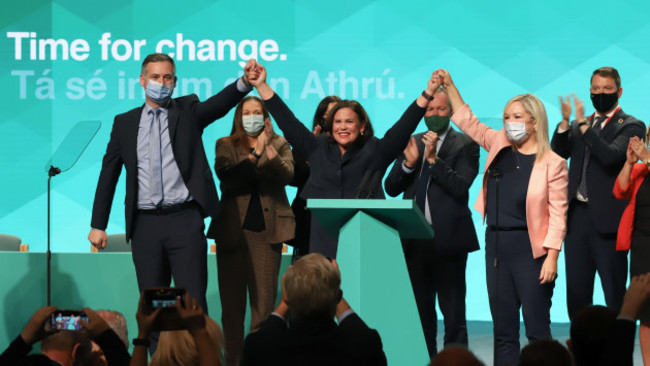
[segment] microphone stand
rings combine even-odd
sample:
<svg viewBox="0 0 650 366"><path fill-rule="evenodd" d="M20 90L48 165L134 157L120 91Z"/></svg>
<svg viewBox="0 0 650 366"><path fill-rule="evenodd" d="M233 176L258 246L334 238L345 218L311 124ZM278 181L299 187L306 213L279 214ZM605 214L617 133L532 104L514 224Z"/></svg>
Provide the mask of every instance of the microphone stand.
<svg viewBox="0 0 650 366"><path fill-rule="evenodd" d="M47 249L46 253L47 269L47 281L46 285L47 289L47 306L51 306L51 178L61 173L61 169L60 169L51 165L48 171L47 190Z"/></svg>
<svg viewBox="0 0 650 366"><path fill-rule="evenodd" d="M494 337L493 346L493 364L497 365L496 361L497 349L497 330L499 322L499 309L497 308L499 301L499 290L498 279L499 265L498 261L499 245L499 179L503 174L496 168L488 170L488 172L490 177L495 179L495 200L496 204L495 211L495 256L493 261L494 275L494 286L495 316L493 320L493 339Z"/></svg>

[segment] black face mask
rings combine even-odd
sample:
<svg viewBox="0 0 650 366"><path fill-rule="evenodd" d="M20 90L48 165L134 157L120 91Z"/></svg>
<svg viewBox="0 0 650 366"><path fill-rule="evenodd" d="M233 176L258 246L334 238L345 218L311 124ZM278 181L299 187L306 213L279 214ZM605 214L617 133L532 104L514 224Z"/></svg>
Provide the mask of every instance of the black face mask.
<svg viewBox="0 0 650 366"><path fill-rule="evenodd" d="M618 91L610 94L603 93L597 94L591 93L591 97L592 103L595 109L601 114L603 114L611 110L616 104L618 100Z"/></svg>

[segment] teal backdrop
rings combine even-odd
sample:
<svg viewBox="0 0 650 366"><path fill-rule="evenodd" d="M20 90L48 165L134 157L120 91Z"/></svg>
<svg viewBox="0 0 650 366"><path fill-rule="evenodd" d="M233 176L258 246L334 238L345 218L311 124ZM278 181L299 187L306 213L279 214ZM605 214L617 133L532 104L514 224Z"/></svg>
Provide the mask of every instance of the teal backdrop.
<svg viewBox="0 0 650 366"><path fill-rule="evenodd" d="M240 75L244 61L254 56L269 69L269 81L302 121L309 123L319 99L330 94L360 101L367 110L378 134L382 135L421 91L432 71L438 68L448 68L464 97L478 116L485 117L494 128L501 128L500 116L507 100L518 93L534 93L544 101L552 130L560 119L558 96L574 93L589 104L589 76L594 69L606 65L616 66L621 73L624 91L620 106L643 121L647 118L650 52L650 4L646 1L607 2L595 1L370 1L238 1L127 1L29 0L4 3L0 19L0 232L19 235L33 253L46 251L46 163L75 122L98 119L103 126L74 168L52 179L52 251L57 252L89 252L87 237L95 187L114 116L144 103L142 88L138 84L141 61L146 54L157 51L175 53L179 78L175 96L196 93L203 100ZM489 320L483 250L470 255L468 266L468 319ZM209 160L213 161L215 140L230 133L232 118L231 113L205 130L204 142ZM124 177L118 184L108 230L110 234L124 232ZM566 321L563 259L561 255L552 311L553 322ZM485 232L480 217L473 211L481 240ZM481 178L473 186L469 201L474 202ZM594 301L603 303L600 291Z"/></svg>

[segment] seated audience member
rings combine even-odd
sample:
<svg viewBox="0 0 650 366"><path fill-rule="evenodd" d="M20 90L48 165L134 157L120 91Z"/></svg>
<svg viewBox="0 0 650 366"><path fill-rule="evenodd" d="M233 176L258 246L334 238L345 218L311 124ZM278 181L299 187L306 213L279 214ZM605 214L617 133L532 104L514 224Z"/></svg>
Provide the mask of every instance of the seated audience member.
<svg viewBox="0 0 650 366"><path fill-rule="evenodd" d="M90 361L92 347L90 338L84 332L63 330L52 334L48 336L41 341L41 350L42 354L64 366L70 366L85 365Z"/></svg>
<svg viewBox="0 0 650 366"><path fill-rule="evenodd" d="M335 261L331 261L321 254L313 253L302 257L289 267L282 279L282 300L276 309L262 324L258 332L249 334L245 341L243 365L386 365L386 359L379 334L367 326L342 297L340 273ZM338 320L338 326L334 319L334 315Z"/></svg>
<svg viewBox="0 0 650 366"><path fill-rule="evenodd" d="M628 290L625 294L620 312L617 316L614 310L601 306L593 306L585 307L576 314L571 323L570 338L567 342L576 366L620 366L633 365L633 355L636 326L636 320L641 308L650 295L650 273L632 277Z"/></svg>
<svg viewBox="0 0 650 366"><path fill-rule="evenodd" d="M129 357L128 352L115 333L95 312L88 308L84 309L88 316L89 322L82 322L87 332L73 331L46 331L44 325L56 310L57 306L46 306L37 310L28 322L21 333L0 356L0 365L27 364L35 365L42 364L43 357L37 357L33 355L27 356L34 344L42 340L41 348L42 354L52 360L64 365L85 364L89 362L92 347L89 339L92 339L105 349L106 356L109 361L108 365L128 365Z"/></svg>
<svg viewBox="0 0 650 366"><path fill-rule="evenodd" d="M106 322L119 338L122 342L127 350L129 346L128 330L127 323L125 316L122 313L112 310L103 309L94 311Z"/></svg>
<svg viewBox="0 0 650 366"><path fill-rule="evenodd" d="M87 322L81 320L81 323L93 340L90 365L95 366L118 366L128 365L130 361L130 356L128 352L128 333L126 325L126 320L122 314L118 312L107 310L102 310L94 311L89 308L82 309L86 314L88 318Z"/></svg>
<svg viewBox="0 0 650 366"><path fill-rule="evenodd" d="M546 339L542 340L538 340L530 343L522 349L519 366L546 366L550 365L557 366L572 366L572 360L570 352L561 343L556 340L550 339Z"/></svg>
<svg viewBox="0 0 650 366"><path fill-rule="evenodd" d="M197 301L186 294L184 304L177 300L174 306L185 330L173 331L161 331L156 352L153 355L150 365L202 366L211 365L221 366L222 362L221 352L223 344L223 337L220 327L204 313L202 307L197 305ZM138 338L134 339L134 349L130 366L147 365L147 348L149 341L148 337L161 310L160 308L148 313L144 306L144 300L141 296L136 317L138 324Z"/></svg>
<svg viewBox="0 0 650 366"><path fill-rule="evenodd" d="M463 347L456 347L452 346L446 348L437 354L431 361L430 366L485 366L485 364L478 359L471 351Z"/></svg>

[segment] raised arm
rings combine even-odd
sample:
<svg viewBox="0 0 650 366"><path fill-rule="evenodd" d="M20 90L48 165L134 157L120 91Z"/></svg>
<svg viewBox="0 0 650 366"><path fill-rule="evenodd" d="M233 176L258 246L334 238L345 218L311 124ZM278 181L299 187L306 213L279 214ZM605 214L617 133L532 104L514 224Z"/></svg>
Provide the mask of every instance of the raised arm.
<svg viewBox="0 0 650 366"><path fill-rule="evenodd" d="M251 84L254 85L269 111L282 131L286 140L291 144L291 146L307 159L308 159L312 151L317 147L317 138L304 124L299 121L288 107L266 82L266 78L267 74L264 66L257 64L256 73L251 79Z"/></svg>
<svg viewBox="0 0 650 366"><path fill-rule="evenodd" d="M423 117L430 99L432 99L435 93L440 86L440 77L437 75L438 71L435 71L428 80L426 88L422 94L407 109L400 118L386 133L380 141L378 152L379 156L377 162L378 166L388 166L403 150L406 146L412 134Z"/></svg>
<svg viewBox="0 0 650 366"><path fill-rule="evenodd" d="M554 152L566 159L570 158L571 148L569 143L571 138L571 127L569 123L572 110L570 102L570 96L567 96L564 100L562 96L559 97L561 108L562 119L554 131L551 142L551 147ZM577 99L575 95L573 95L574 100L574 104L576 104L576 116L582 114L584 120L584 108L582 102Z"/></svg>
<svg viewBox="0 0 650 366"><path fill-rule="evenodd" d="M216 120L224 116L234 107L252 90L252 86L249 80L253 78L254 69L256 64L254 60L249 60L244 69L244 76L243 76L224 88L222 91L203 102L198 102L193 104L194 112L203 129Z"/></svg>
<svg viewBox="0 0 650 366"><path fill-rule="evenodd" d="M451 121L470 137L487 151L490 150L492 142L498 133L498 131L491 128L484 124L479 122L478 118L473 114L469 107L465 103L450 76L448 70L439 70L438 72L441 77L442 85L447 89L449 100L452 106L454 113L451 118Z"/></svg>

